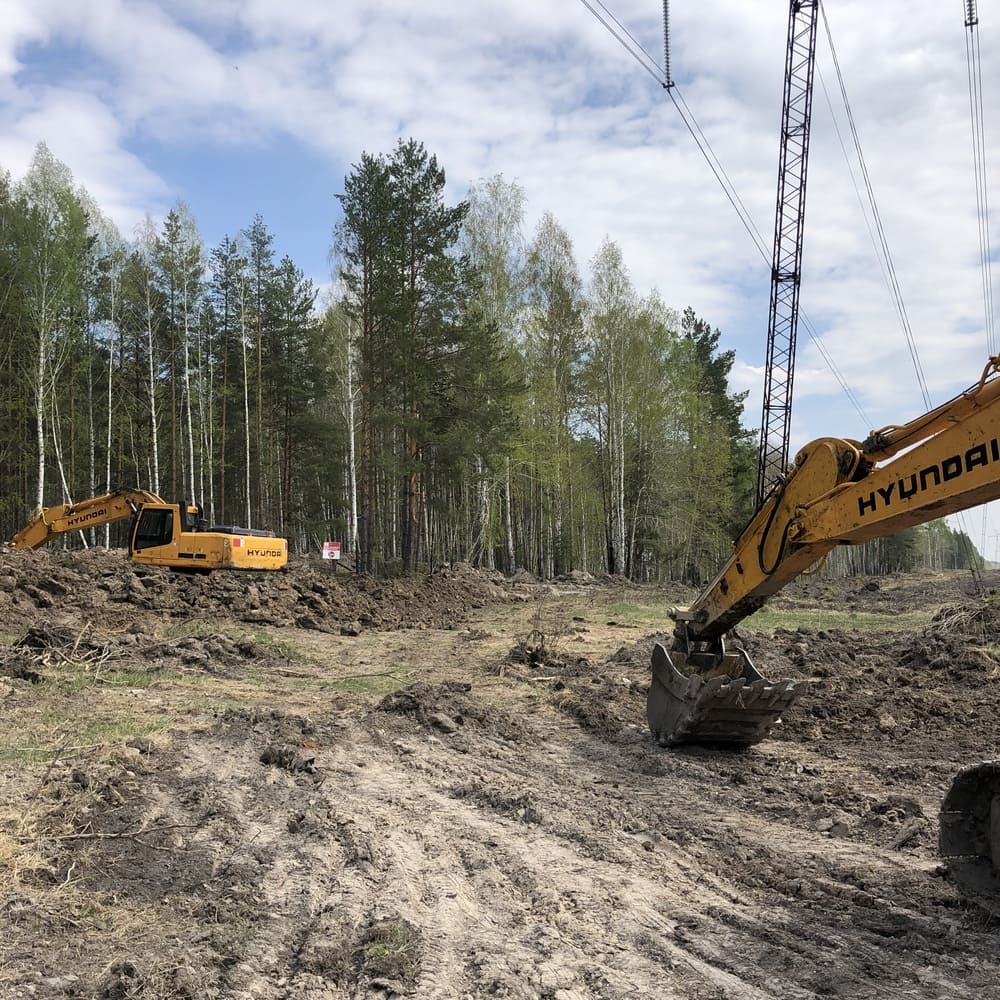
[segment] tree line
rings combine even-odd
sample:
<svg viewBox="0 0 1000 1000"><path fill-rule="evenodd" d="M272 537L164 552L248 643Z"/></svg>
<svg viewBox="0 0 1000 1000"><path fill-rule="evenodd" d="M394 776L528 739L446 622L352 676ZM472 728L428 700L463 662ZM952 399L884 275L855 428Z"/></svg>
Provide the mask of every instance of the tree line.
<svg viewBox="0 0 1000 1000"><path fill-rule="evenodd" d="M376 573L413 572L456 560L547 577L577 570L696 582L713 572L751 511L756 447L741 422L744 397L727 389L734 356L707 321L635 290L619 247L608 237L582 273L567 232L549 212L527 236L524 191L501 175L478 182L457 205L446 201L444 169L418 140L406 139L384 154L363 153L331 203L334 279L332 300L318 303L316 287L288 255L278 259L272 232L260 216L208 249L187 206L178 203L158 225L150 216L127 240L43 144L21 180L0 172L0 381L0 534L8 538L40 507L82 499L122 485L201 503L211 523L270 528L288 538L293 551L315 552L323 540L337 539L357 570ZM68 544L108 544L121 534L105 527L83 533Z"/></svg>

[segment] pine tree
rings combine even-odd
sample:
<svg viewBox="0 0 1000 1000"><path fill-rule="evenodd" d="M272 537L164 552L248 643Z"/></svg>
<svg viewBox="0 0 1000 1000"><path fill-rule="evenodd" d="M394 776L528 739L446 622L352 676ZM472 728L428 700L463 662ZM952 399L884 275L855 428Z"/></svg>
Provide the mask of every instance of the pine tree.
<svg viewBox="0 0 1000 1000"><path fill-rule="evenodd" d="M424 410L447 359L462 346L457 341L466 268L452 253L468 208L465 202L451 208L444 204L445 173L420 142L400 140L390 158L365 155L345 181L345 193L339 197L345 214L336 241L348 315L358 324L360 371L361 424L359 520L359 567L374 568L376 529L382 537L381 557L399 558L403 568L412 572L421 556L426 511L425 476L430 458L431 425Z"/></svg>
<svg viewBox="0 0 1000 1000"><path fill-rule="evenodd" d="M355 340L348 348L358 357L359 405L358 531L357 569L368 572L374 568L376 522L378 517L376 458L376 424L380 423L388 386L383 367L386 354L384 346L391 307L390 221L391 181L384 157L363 153L360 161L346 177L344 194L338 195L344 217L335 232L335 252L339 258L339 273L344 289L344 304Z"/></svg>

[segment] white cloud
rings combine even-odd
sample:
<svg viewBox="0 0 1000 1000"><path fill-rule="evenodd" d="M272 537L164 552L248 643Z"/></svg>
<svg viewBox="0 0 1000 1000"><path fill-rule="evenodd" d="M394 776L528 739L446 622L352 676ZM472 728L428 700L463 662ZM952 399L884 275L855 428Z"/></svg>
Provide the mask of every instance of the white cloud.
<svg viewBox="0 0 1000 1000"><path fill-rule="evenodd" d="M162 204L167 191L161 178L124 147L119 123L110 110L95 96L82 91L46 88L19 109L17 121L0 135L0 163L16 177L22 176L30 163L37 144L44 141L55 156L70 167L77 182L85 187L103 211L128 235L146 211Z"/></svg>
<svg viewBox="0 0 1000 1000"><path fill-rule="evenodd" d="M44 41L48 34L44 20L30 5L16 3L5 6L3 13L3 26L0 32L0 85L6 89L7 82L22 66L18 54L19 49L28 43Z"/></svg>
<svg viewBox="0 0 1000 1000"><path fill-rule="evenodd" d="M499 172L522 183L528 195L527 233L548 209L571 233L583 271L605 235L617 241L640 293L657 285L668 304L693 308L723 332L723 346L738 349L733 385L752 389L747 422L756 423L765 347L768 265L762 262L665 93L580 4L511 0L337 0L214 0L91 0L6 0L0 50L0 163L18 174L42 138L121 225L164 207L169 188L154 153L138 158L136 148L188 150L211 170L213 149L239 147L253 172L255 150L284 140L316 152L339 178L362 151L389 151L399 136L415 135L440 157L456 199L472 181ZM976 378L985 354L961 5L927 0L889 0L873 15L870 0L841 0L828 15L917 345L935 402ZM822 22L806 225L802 305L874 424L905 419L923 408L903 332L883 283L827 106L825 86L849 141ZM711 4L673 4L672 69L683 95L770 246L773 223L787 6L770 0L717 0ZM794 434L801 437L856 432L859 419L804 330L800 330ZM608 5L657 61L663 58L659 6L646 0L619 0ZM1000 127L991 100L1000 90L999 36L982 24L989 163L997 176ZM295 163L281 183L295 184ZM248 207L233 206L237 225Z"/></svg>

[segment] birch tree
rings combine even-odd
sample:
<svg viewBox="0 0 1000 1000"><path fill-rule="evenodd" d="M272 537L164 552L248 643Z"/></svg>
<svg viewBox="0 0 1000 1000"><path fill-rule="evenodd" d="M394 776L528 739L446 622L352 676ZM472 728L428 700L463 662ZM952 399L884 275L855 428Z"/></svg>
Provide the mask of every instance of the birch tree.
<svg viewBox="0 0 1000 1000"><path fill-rule="evenodd" d="M106 353L104 413L106 423L104 440L105 460L102 487L108 493L112 488L112 467L114 435L116 427L115 371L121 355L123 282L127 257L127 247L116 227L103 219L97 233L97 250L100 260L100 276L98 289L100 325L103 335L100 339ZM110 545L111 524L106 524L103 533L105 547Z"/></svg>
<svg viewBox="0 0 1000 1000"><path fill-rule="evenodd" d="M34 340L34 359L24 372L33 392L36 459L36 508L43 505L46 482L46 427L52 413L52 395L68 359L74 312L79 315L83 263L87 248L87 224L82 205L74 190L70 171L41 143L36 148L33 159L23 180L17 187L16 195L20 208L20 224L18 276L22 310Z"/></svg>
<svg viewBox="0 0 1000 1000"><path fill-rule="evenodd" d="M203 244L189 207L180 202L168 214L164 222L162 234L157 241L157 261L164 292L170 303L171 344L175 346L179 339L181 393L179 402L180 414L174 414L181 420L183 445L180 449L184 497L196 500L203 499L197 489L195 468L196 458L193 397L200 392L201 369L193 371L192 344L199 320L198 314L203 293L203 276L205 265Z"/></svg>
<svg viewBox="0 0 1000 1000"><path fill-rule="evenodd" d="M486 325L494 330L502 350L513 351L519 339L526 286L525 243L523 233L525 194L520 185L497 175L471 186L468 196L469 209L464 222L459 247L469 262L473 272L472 300L479 310ZM478 484L478 529L474 553L480 553L484 564L490 568L494 567L490 478L486 455L476 455L476 468ZM516 567L511 510L511 464L509 453L505 456L503 472L504 496L504 533L507 569L512 573Z"/></svg>
<svg viewBox="0 0 1000 1000"><path fill-rule="evenodd" d="M569 235L550 213L545 213L537 226L528 254L528 308L524 349L529 381L528 433L534 458L532 476L544 485L543 507L537 514L542 533L541 557L543 576L565 571L572 558L572 540L565 531L572 460L571 417L580 400L576 382L583 348L582 284Z"/></svg>
<svg viewBox="0 0 1000 1000"><path fill-rule="evenodd" d="M164 315L162 297L158 287L156 266L157 234L152 217L147 215L137 232L130 264L131 290L133 302L133 321L144 340L146 371L146 389L149 423L149 438L148 475L152 492L160 494L160 431L158 338Z"/></svg>
<svg viewBox="0 0 1000 1000"><path fill-rule="evenodd" d="M606 519L607 568L610 573L625 573L625 526L626 426L633 331L636 308L636 297L618 246L606 238L592 261L589 303L585 326L590 414L602 453L602 482Z"/></svg>

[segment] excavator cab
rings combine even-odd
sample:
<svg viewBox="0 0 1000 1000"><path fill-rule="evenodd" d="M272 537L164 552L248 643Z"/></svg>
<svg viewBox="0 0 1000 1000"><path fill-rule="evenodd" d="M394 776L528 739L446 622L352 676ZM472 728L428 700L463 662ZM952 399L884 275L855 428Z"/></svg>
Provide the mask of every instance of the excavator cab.
<svg viewBox="0 0 1000 1000"><path fill-rule="evenodd" d="M287 541L268 532L234 527L209 527L200 506L183 502L179 504L146 503L137 509L133 522L129 548L134 562L150 565L159 565L184 572L205 573L215 569L275 570L287 563Z"/></svg>
<svg viewBox="0 0 1000 1000"><path fill-rule="evenodd" d="M175 540L175 516L176 508L172 505L155 506L148 505L141 508L136 514L132 531L130 549L133 555L152 548L168 546Z"/></svg>

